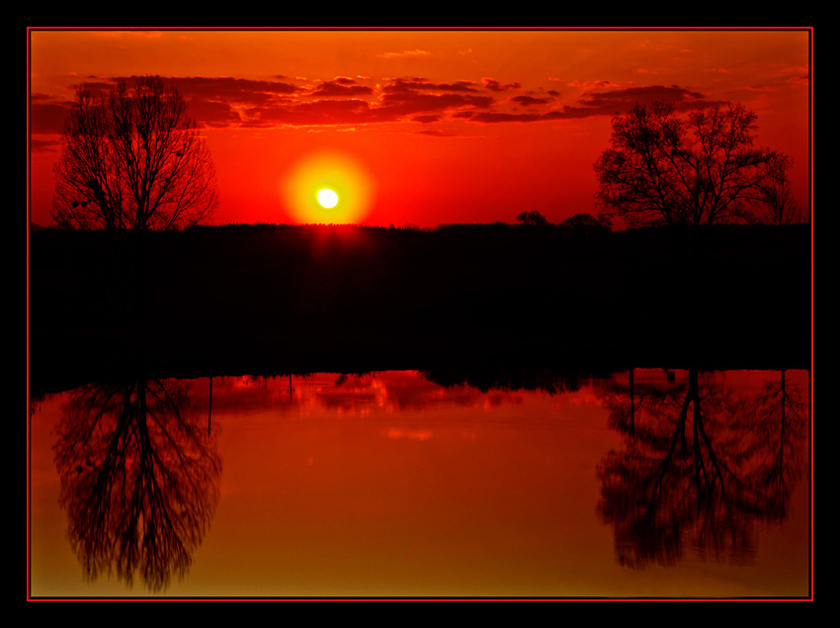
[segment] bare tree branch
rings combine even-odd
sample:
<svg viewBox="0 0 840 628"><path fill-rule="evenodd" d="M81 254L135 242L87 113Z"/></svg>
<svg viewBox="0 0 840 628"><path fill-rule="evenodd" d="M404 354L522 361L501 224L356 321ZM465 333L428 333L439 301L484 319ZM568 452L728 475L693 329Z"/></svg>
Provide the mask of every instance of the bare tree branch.
<svg viewBox="0 0 840 628"><path fill-rule="evenodd" d="M686 118L678 118L670 104L655 103L648 108L638 105L628 114L614 117L611 147L603 153L594 166L601 187L595 195L603 216L623 218L629 226L656 224L693 226L732 222L752 222L773 220L771 208L774 198L769 191L785 188L790 159L777 152L753 146L757 115L740 105L692 113Z"/></svg>
<svg viewBox="0 0 840 628"><path fill-rule="evenodd" d="M55 170L56 186L52 214L58 226L75 229L180 229L201 223L211 215L218 203L213 162L195 123L187 114L186 102L175 88L166 86L159 77L139 77L131 87L121 82L106 96L94 96L84 85L78 89L75 103L62 132L63 151Z"/></svg>

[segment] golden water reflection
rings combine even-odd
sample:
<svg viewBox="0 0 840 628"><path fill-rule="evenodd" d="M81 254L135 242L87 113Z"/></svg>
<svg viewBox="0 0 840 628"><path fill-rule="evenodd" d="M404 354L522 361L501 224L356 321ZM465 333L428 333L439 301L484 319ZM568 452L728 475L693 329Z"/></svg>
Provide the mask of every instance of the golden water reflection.
<svg viewBox="0 0 840 628"><path fill-rule="evenodd" d="M542 372L522 377L480 379L470 374L402 372L149 381L118 387L90 386L43 400L32 418L32 595L50 597L107 596L244 597L802 597L809 592L808 381L806 371L703 373L650 369L588 379Z"/></svg>

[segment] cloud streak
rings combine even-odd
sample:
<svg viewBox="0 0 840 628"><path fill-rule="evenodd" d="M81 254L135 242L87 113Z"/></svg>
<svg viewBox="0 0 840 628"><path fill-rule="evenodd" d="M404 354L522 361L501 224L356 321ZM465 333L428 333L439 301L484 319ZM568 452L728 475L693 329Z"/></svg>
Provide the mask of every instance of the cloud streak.
<svg viewBox="0 0 840 628"><path fill-rule="evenodd" d="M408 50L400 52L388 52L377 55L377 57L389 59L392 58L417 57L423 57L432 55L429 51L419 49L412 50Z"/></svg>
<svg viewBox="0 0 840 628"><path fill-rule="evenodd" d="M190 114L202 125L212 128L239 127L372 125L381 123L410 122L423 125L425 134L435 134L435 124L446 122L482 124L531 123L614 115L628 111L635 103L649 104L656 100L670 102L679 110L698 109L720 105L723 101L707 99L703 94L676 85L666 86L658 85L622 87L605 82L592 83L571 103L561 104L557 92L537 96L521 94L511 97L509 92L523 90L520 82L503 83L491 78L474 81L437 82L424 77L404 77L375 82L371 80L342 77L307 82L303 79L276 78L272 80L257 80L227 77L174 77L165 79L179 89L190 104ZM32 134L41 136L57 134L69 109L70 103L35 95L30 102ZM90 78L87 84L93 90L108 91L118 80L130 80L130 77Z"/></svg>

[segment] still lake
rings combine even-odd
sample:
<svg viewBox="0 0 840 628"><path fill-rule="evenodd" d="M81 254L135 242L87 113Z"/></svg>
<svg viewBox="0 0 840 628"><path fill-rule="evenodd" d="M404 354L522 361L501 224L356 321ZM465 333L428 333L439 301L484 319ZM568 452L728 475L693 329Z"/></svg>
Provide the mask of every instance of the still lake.
<svg viewBox="0 0 840 628"><path fill-rule="evenodd" d="M180 597L185 598L807 598L811 593L811 442L809 378L807 370L706 371L635 369L592 378L563 377L545 373L515 381L476 381L454 374L390 371L351 375L328 373L131 382L123 386L94 385L33 399L30 418L29 593L32 598Z"/></svg>

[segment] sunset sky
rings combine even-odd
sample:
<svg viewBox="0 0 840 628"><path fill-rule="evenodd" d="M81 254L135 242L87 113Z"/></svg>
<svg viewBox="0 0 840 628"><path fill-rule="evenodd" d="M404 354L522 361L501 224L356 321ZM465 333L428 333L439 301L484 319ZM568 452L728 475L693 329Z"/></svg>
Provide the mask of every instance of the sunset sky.
<svg viewBox="0 0 840 628"><path fill-rule="evenodd" d="M178 87L190 104L190 114L201 126L216 166L220 204L213 223L335 223L432 227L446 223L514 222L518 213L537 209L555 224L579 212L596 213L594 162L609 145L611 117L639 103L668 100L683 111L739 101L758 114L758 144L786 153L795 161L791 174L795 198L806 210L810 205L811 76L812 33L806 29L494 29L411 29L389 30L332 29L94 30L32 28L29 33L30 210L32 223L47 226L54 185L52 170L60 148L58 132L80 83L108 87L120 79L138 75L158 75ZM329 210L309 201L323 181L341 189L339 205Z"/></svg>

